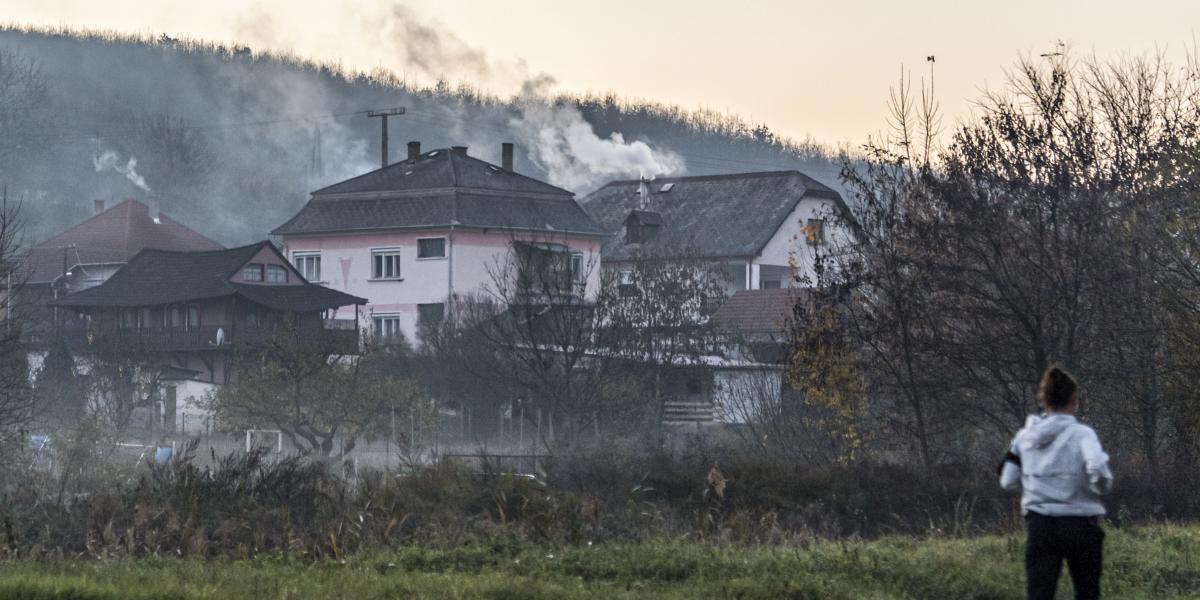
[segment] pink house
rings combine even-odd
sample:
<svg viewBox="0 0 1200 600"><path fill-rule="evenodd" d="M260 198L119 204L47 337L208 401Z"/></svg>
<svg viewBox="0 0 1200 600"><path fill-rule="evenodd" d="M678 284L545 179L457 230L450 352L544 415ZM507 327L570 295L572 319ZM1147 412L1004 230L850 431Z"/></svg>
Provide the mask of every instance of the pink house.
<svg viewBox="0 0 1200 600"><path fill-rule="evenodd" d="M445 318L454 300L470 294L494 292L505 275L505 265L534 263L556 265L555 278L571 279L567 288L574 295L592 294L599 287L599 252L606 234L577 204L571 192L514 172L511 143L502 145L502 165L494 165L468 155L466 146L420 153L419 143L410 142L408 159L316 191L298 214L271 233L282 236L286 254L307 280L369 300L359 316L377 336L418 340L418 324L433 324ZM355 319L354 307L343 307L337 318ZM557 260L529 260L530 255L544 255Z"/></svg>

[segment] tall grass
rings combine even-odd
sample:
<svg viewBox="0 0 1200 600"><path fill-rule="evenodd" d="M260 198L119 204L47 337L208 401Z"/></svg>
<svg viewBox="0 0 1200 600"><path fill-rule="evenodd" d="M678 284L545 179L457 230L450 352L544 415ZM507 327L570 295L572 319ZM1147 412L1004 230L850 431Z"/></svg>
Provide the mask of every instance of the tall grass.
<svg viewBox="0 0 1200 600"><path fill-rule="evenodd" d="M251 560L200 560L163 557L139 560L8 562L0 579L0 598L372 598L395 597L450 598L630 598L1013 599L1023 598L1020 537L1009 535L962 539L889 537L873 541L821 541L803 548L790 546L719 546L659 537L634 544L587 545L558 548L529 543L490 545L479 543L441 549L413 546L373 552L343 560L313 563L270 554ZM1115 531L1110 534L1104 582L1107 598L1190 598L1200 586L1200 530L1194 527L1160 526ZM1069 598L1069 583L1064 576L1060 594Z"/></svg>

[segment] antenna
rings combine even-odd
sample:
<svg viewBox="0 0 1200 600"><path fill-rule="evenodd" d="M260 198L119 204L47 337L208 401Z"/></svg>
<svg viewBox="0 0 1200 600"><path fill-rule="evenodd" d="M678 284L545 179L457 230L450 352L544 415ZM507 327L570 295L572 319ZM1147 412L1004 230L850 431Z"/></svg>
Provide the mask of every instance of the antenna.
<svg viewBox="0 0 1200 600"><path fill-rule="evenodd" d="M405 107L396 107L392 108L366 111L369 118L381 117L381 168L388 166L388 117L401 115L405 114Z"/></svg>

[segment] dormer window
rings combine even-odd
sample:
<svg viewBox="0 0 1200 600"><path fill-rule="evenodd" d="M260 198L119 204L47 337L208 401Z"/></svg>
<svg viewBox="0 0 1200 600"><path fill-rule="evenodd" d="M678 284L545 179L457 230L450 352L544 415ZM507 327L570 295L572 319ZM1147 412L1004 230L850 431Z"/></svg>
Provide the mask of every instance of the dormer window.
<svg viewBox="0 0 1200 600"><path fill-rule="evenodd" d="M249 282L260 282L264 281L264 265L260 263L249 263L243 268L242 279Z"/></svg>
<svg viewBox="0 0 1200 600"><path fill-rule="evenodd" d="M625 221L625 240L627 244L650 242L657 238L663 222L660 214L653 211L633 210Z"/></svg>
<svg viewBox="0 0 1200 600"><path fill-rule="evenodd" d="M288 283L288 271L283 265L269 264L266 267L266 281L269 283Z"/></svg>

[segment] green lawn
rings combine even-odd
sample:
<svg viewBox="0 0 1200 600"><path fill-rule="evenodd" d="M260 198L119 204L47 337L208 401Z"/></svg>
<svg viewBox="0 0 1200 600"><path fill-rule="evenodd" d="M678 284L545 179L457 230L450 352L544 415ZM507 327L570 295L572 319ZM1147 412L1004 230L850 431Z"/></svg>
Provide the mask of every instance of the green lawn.
<svg viewBox="0 0 1200 600"><path fill-rule="evenodd" d="M343 598L769 598L857 599L930 598L1023 599L1021 566L1022 540L1015 536L988 536L969 539L888 538L869 542L821 542L805 547L726 547L667 540L639 544L537 549L518 543L439 550L412 547L317 564L297 559L263 558L242 561L157 558L75 561L0 562L0 598L42 599ZM1163 526L1109 531L1105 581L1106 598L1200 598L1200 526Z"/></svg>

